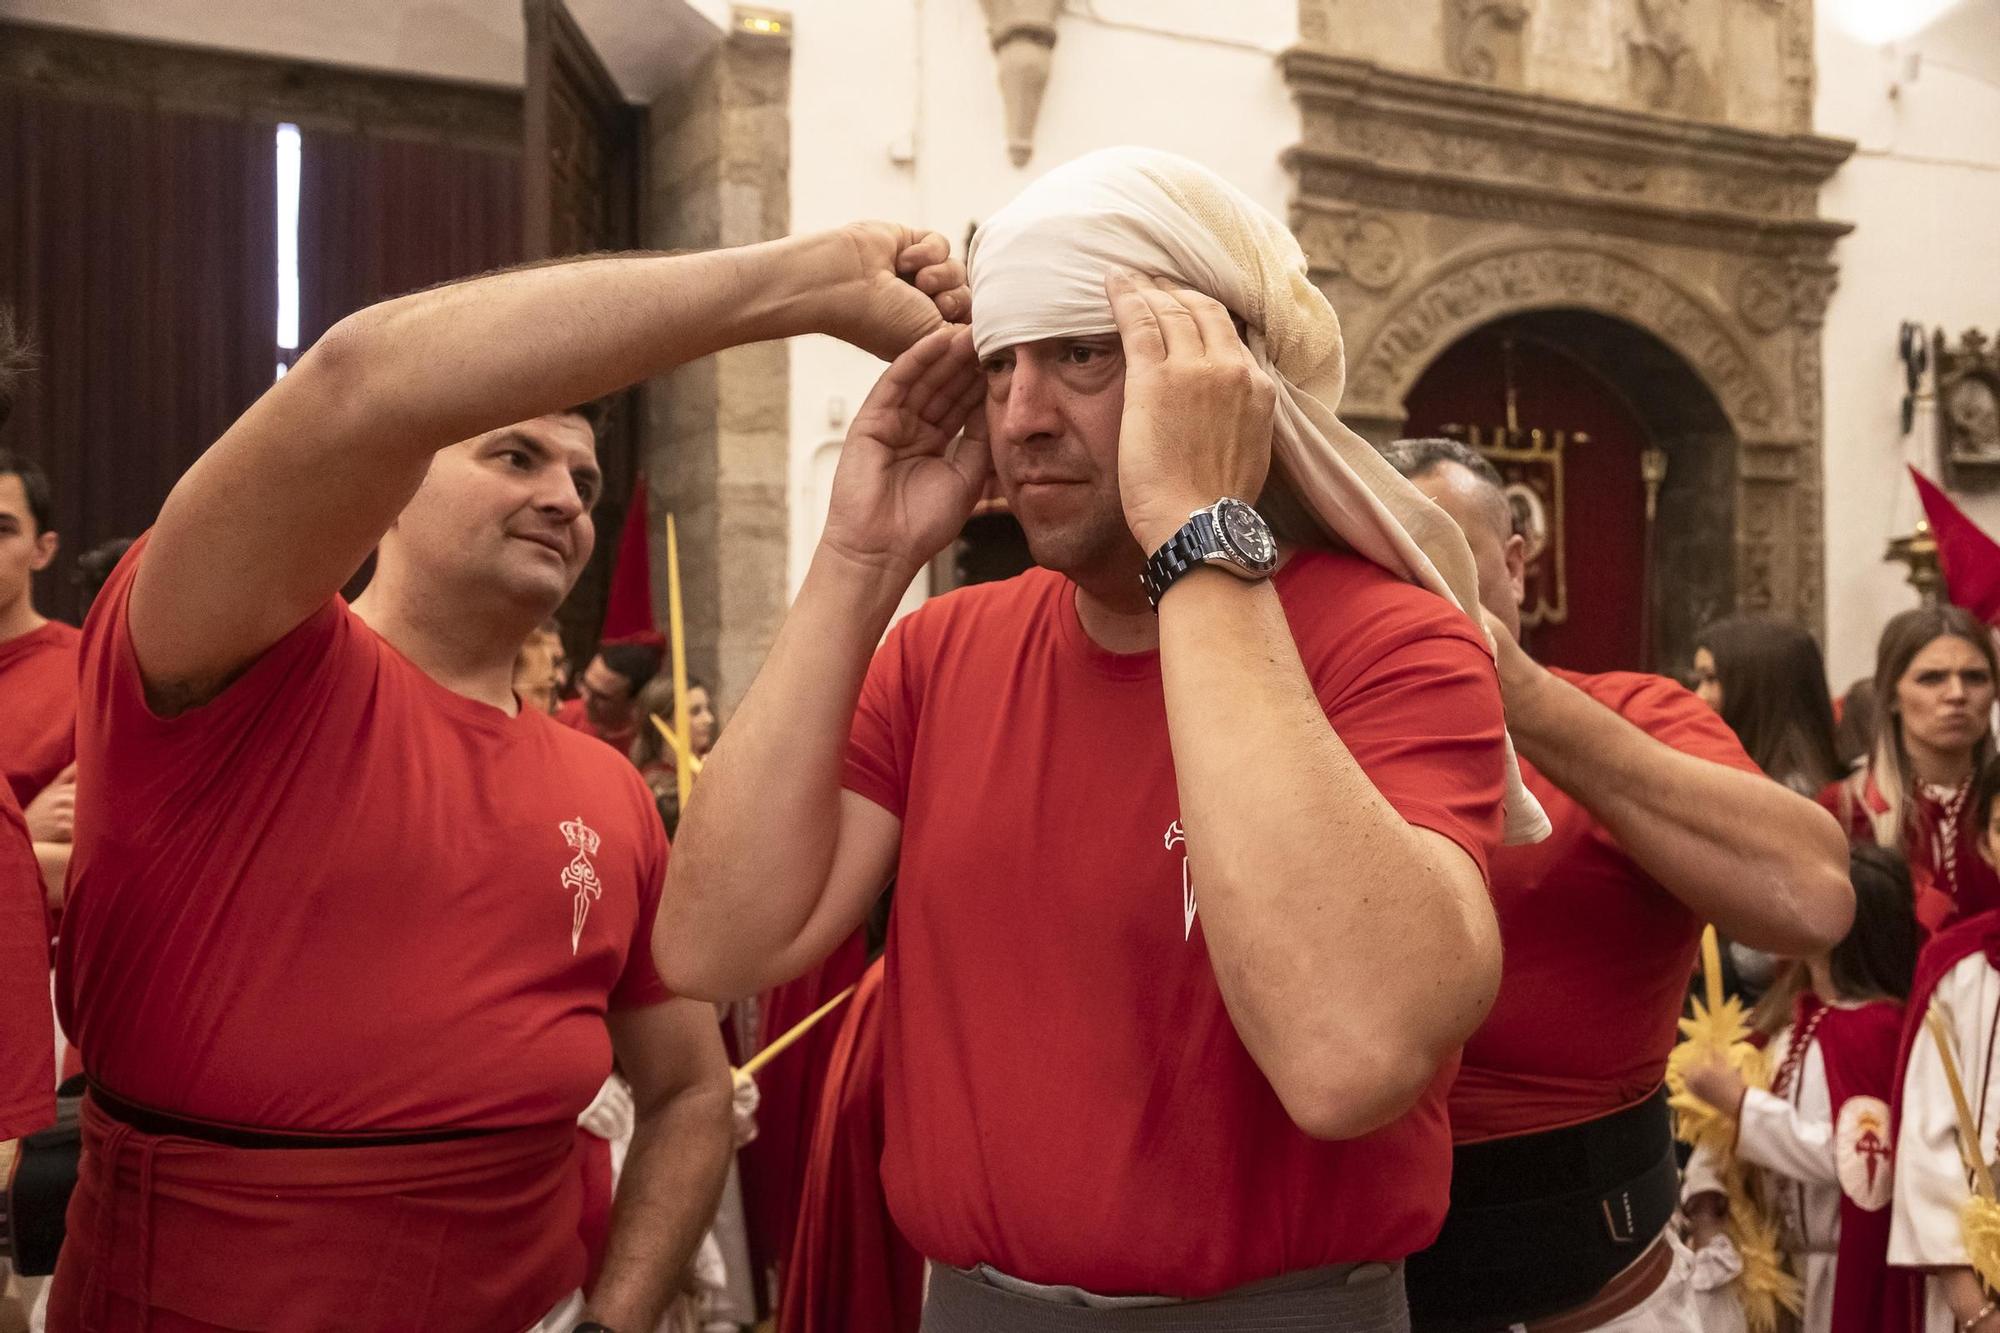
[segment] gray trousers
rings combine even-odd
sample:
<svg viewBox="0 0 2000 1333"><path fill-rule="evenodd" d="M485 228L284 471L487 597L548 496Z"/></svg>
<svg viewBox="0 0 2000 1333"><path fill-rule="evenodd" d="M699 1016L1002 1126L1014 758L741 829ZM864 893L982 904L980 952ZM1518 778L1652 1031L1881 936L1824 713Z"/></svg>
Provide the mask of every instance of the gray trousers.
<svg viewBox="0 0 2000 1333"><path fill-rule="evenodd" d="M1292 1274L1196 1301L1095 1298L1074 1288L1039 1287L983 1269L968 1271L933 1263L920 1333L1195 1333L1409 1333L1401 1264L1342 1265Z"/></svg>

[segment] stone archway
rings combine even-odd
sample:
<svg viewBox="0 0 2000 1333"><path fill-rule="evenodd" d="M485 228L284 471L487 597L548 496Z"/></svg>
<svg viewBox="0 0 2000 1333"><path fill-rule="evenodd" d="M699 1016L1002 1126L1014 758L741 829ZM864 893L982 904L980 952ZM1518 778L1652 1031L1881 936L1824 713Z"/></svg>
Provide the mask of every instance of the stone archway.
<svg viewBox="0 0 2000 1333"><path fill-rule="evenodd" d="M1784 443L1784 432L1776 427L1777 398L1765 369L1746 351L1726 318L1667 278L1609 244L1576 240L1552 242L1503 242L1468 249L1429 268L1377 326L1365 345L1348 342L1348 385L1341 408L1342 418L1375 426L1401 422L1401 404L1410 386L1435 357L1471 330L1509 316L1547 309L1581 309L1612 317L1646 330L1683 359L1716 397L1740 440Z"/></svg>

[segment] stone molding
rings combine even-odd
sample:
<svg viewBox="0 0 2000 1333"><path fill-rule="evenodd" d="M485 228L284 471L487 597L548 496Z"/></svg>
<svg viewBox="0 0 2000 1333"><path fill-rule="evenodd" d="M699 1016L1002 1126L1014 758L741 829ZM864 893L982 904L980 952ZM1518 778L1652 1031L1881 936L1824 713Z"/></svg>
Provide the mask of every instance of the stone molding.
<svg viewBox="0 0 2000 1333"><path fill-rule="evenodd" d="M1817 217L1818 190L1853 150L1852 142L1809 135L1775 134L1387 69L1372 62L1296 49L1281 58L1302 113L1303 142L1287 156L1303 197L1644 237L1672 244L1721 245L1783 251L1800 244L1822 250L1850 228Z"/></svg>

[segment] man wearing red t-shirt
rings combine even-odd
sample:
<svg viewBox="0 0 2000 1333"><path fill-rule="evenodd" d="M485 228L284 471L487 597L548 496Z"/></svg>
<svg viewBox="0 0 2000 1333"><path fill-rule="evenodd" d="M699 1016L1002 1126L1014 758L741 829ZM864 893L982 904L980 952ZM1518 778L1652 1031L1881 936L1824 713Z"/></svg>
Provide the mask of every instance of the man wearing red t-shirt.
<svg viewBox="0 0 2000 1333"><path fill-rule="evenodd" d="M1451 1212L1437 1246L1411 1262L1411 1301L1417 1329L1477 1333L1510 1326L1630 1332L1693 1329L1684 1257L1666 1231L1677 1197L1676 1165L1661 1087L1703 921L1754 947L1790 956L1822 951L1844 936L1854 908L1840 831L1818 806L1761 775L1726 725L1693 694L1658 677L1629 673L1590 675L1540 668L1517 645L1524 551L1496 472L1475 452L1451 440L1399 441L1387 456L1464 529L1479 568L1482 597L1498 644L1507 717L1526 779L1555 826L1543 843L1502 849L1492 860L1492 888L1506 954L1501 990L1489 1018L1468 1043L1449 1105L1455 1151Z"/></svg>
<svg viewBox="0 0 2000 1333"><path fill-rule="evenodd" d="M1259 495L1273 467L1273 385L1218 300L1106 269L1089 256L1104 332L1004 340L979 362L962 333L935 334L890 368L849 428L819 549L765 667L708 760L688 810L655 945L665 977L694 994L745 995L800 971L852 933L893 872L897 884L884 979L884 1190L899 1230L932 1261L924 1329L974 1329L1403 1327L1400 1258L1429 1241L1444 1211L1449 1147L1442 1097L1460 1043L1480 1019L1499 971L1483 869L1502 831L1503 737L1494 667L1476 625L1443 599L1347 552L1287 546L1273 578L1194 565L1163 590L1140 575L1203 505L1242 521L1247 549L1262 522L1217 499ZM914 574L960 531L989 473L983 430L952 441L982 404L992 466L1040 568L933 600L877 642ZM1109 163L1101 180L1174 206L1140 171ZM1035 237L1060 250L1070 233L1058 222Z"/></svg>
<svg viewBox="0 0 2000 1333"><path fill-rule="evenodd" d="M622 754L630 754L640 723L636 701L640 691L658 671L662 657L659 649L647 644L628 642L604 645L592 659L579 680L579 698L563 703L554 714L558 722L604 741Z"/></svg>
<svg viewBox="0 0 2000 1333"><path fill-rule="evenodd" d="M599 473L585 401L728 345L822 330L892 355L967 299L943 238L870 223L833 233L706 255L600 257L503 273L389 302L341 321L190 469L94 603L83 638L79 838L59 959L60 1008L88 1061L84 1154L51 1301L52 1329L651 1329L715 1209L731 1140L730 1081L711 1007L669 997L648 956L668 848L646 787L626 759L518 702L510 687L517 646L563 599L591 553ZM615 1056L636 1102L636 1124L600 1273L587 1292L575 1126ZM369 588L350 607L337 592L372 549L378 557Z"/></svg>
<svg viewBox="0 0 2000 1333"><path fill-rule="evenodd" d="M74 807L74 731L77 685L77 629L41 615L33 602L32 577L49 566L58 548L52 497L46 476L36 464L8 450L0 449L0 772L22 810L44 874L58 894L69 857Z"/></svg>

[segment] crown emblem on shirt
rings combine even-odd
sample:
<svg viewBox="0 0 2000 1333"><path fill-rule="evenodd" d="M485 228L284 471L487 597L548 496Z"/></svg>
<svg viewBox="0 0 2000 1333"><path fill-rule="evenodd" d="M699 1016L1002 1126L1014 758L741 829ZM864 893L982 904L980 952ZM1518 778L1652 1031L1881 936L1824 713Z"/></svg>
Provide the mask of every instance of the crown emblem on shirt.
<svg viewBox="0 0 2000 1333"><path fill-rule="evenodd" d="M599 834L587 826L580 816L572 820L562 822L559 827L568 847L585 855L596 855L601 844L601 838Z"/></svg>

